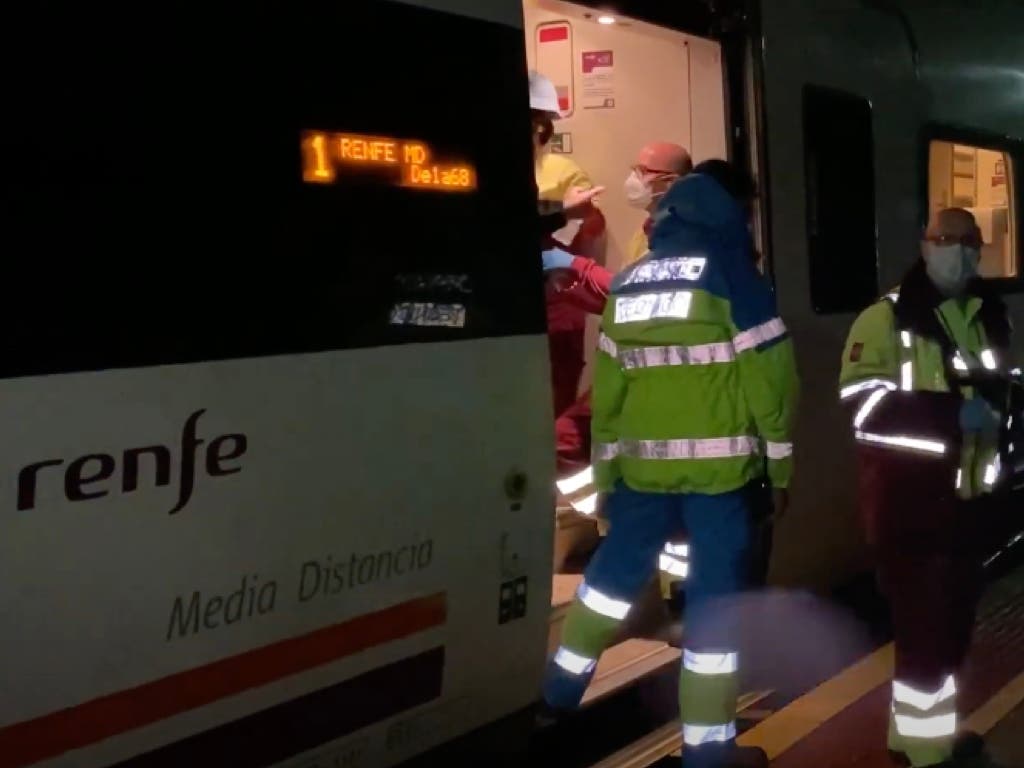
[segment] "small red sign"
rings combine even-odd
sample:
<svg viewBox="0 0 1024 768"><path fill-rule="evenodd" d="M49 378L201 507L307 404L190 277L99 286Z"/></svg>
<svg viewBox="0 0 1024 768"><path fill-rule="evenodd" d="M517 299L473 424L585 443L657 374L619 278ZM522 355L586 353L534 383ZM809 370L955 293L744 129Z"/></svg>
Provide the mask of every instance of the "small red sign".
<svg viewBox="0 0 1024 768"><path fill-rule="evenodd" d="M602 51L593 51L583 52L582 57L582 70L584 74L588 74L598 67L613 67L613 50L604 50Z"/></svg>
<svg viewBox="0 0 1024 768"><path fill-rule="evenodd" d="M568 26L564 25L547 27L540 29L538 38L540 43L554 42L568 39Z"/></svg>

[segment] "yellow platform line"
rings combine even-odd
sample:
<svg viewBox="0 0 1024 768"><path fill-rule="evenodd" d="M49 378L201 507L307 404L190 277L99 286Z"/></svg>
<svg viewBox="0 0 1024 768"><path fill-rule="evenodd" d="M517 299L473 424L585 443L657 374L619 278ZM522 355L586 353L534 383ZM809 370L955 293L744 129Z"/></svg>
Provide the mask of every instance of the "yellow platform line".
<svg viewBox="0 0 1024 768"><path fill-rule="evenodd" d="M879 650L857 662L748 730L737 740L743 746L758 746L764 749L770 759L774 759L812 733L816 729L867 694L892 679L894 660L894 645L890 643ZM987 733L1024 701L1024 673L1020 673L1000 689L966 719L962 724L963 729L981 734Z"/></svg>
<svg viewBox="0 0 1024 768"><path fill-rule="evenodd" d="M767 754L769 759L774 759L807 736L824 723L876 688L892 678L894 667L894 645L890 643L865 657L776 712L741 735L738 740L740 745L761 747Z"/></svg>
<svg viewBox="0 0 1024 768"><path fill-rule="evenodd" d="M981 734L988 732L1019 705L1024 699L1024 672L1014 678L971 714L963 724L963 728Z"/></svg>

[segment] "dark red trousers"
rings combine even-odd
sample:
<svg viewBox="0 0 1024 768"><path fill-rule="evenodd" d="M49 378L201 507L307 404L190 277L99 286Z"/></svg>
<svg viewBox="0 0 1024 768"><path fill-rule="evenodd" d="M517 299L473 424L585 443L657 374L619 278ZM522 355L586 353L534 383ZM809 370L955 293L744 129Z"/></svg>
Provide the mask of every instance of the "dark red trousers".
<svg viewBox="0 0 1024 768"><path fill-rule="evenodd" d="M901 455L893 451L859 447L859 483L862 523L875 556L880 583L890 605L896 653L896 679L922 690L938 690L947 675L955 672L962 664L969 648L982 581L982 567L986 544L991 541L992 499L960 501L954 491L955 464L946 459Z"/></svg>
<svg viewBox="0 0 1024 768"><path fill-rule="evenodd" d="M588 390L563 412L557 416L555 425L556 437L557 463L559 475L564 475L574 471L582 470L590 464L591 440L590 426L591 422L590 391Z"/></svg>
<svg viewBox="0 0 1024 768"><path fill-rule="evenodd" d="M567 411L577 400L579 396L578 391L585 364L584 344L585 330L582 328L549 332L548 337L554 411L556 419Z"/></svg>

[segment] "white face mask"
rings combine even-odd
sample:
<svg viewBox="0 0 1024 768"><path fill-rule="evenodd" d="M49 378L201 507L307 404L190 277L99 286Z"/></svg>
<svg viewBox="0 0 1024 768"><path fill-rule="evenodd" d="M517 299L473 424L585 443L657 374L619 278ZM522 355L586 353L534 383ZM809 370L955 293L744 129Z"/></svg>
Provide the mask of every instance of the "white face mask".
<svg viewBox="0 0 1024 768"><path fill-rule="evenodd" d="M961 293L972 278L976 276L980 253L977 249L966 247L960 244L941 245L932 242L926 243L924 255L927 273L938 289L947 296L955 296Z"/></svg>
<svg viewBox="0 0 1024 768"><path fill-rule="evenodd" d="M653 201L654 197L650 184L646 183L638 172L635 170L630 173L625 182L624 189L627 200L632 207L640 209L647 209Z"/></svg>

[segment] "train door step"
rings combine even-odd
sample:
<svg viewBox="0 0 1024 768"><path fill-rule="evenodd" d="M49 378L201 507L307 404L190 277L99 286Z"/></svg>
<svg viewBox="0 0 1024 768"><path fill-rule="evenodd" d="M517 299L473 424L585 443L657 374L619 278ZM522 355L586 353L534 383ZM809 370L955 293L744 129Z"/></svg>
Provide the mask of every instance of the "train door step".
<svg viewBox="0 0 1024 768"><path fill-rule="evenodd" d="M598 663L595 675L582 700L582 706L588 706L609 696L643 678L678 662L680 655L680 650L660 641L641 639L629 639L607 649L602 655Z"/></svg>
<svg viewBox="0 0 1024 768"><path fill-rule="evenodd" d="M681 737L682 725L677 718L615 753L595 764L590 768L645 768L667 757L681 757ZM737 703L737 713L745 713L770 696L774 691L765 690L751 692L741 695Z"/></svg>
<svg viewBox="0 0 1024 768"><path fill-rule="evenodd" d="M565 565L567 560L575 554L593 550L599 542L599 536L597 522L593 517L586 516L568 507L563 507L556 508L553 571L557 574Z"/></svg>
<svg viewBox="0 0 1024 768"><path fill-rule="evenodd" d="M628 639L609 648L601 655L593 680L584 697L582 705L587 706L605 698L647 676L657 672L678 661L680 650L660 641L643 639ZM577 574L555 574L552 592L552 606L548 646L549 654L553 653L557 647L567 611L582 580L582 576Z"/></svg>

